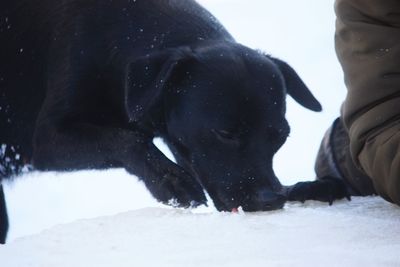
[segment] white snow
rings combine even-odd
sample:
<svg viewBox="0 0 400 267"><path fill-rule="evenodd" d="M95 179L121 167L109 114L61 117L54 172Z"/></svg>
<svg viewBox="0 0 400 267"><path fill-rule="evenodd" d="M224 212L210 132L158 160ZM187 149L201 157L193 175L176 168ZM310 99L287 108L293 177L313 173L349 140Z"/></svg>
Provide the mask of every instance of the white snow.
<svg viewBox="0 0 400 267"><path fill-rule="evenodd" d="M109 217L78 221L70 224L56 226L37 235L22 238L0 249L1 266L14 267L29 266L33 267L52 266L64 267L109 266L172 266L176 267L199 266L210 267L261 266L400 266L400 223L400 209L377 198L356 198L352 202L342 201L331 208L311 201L304 205L290 203L284 210L265 213L243 214L218 213L204 209L194 211L163 208L145 208Z"/></svg>
<svg viewBox="0 0 400 267"><path fill-rule="evenodd" d="M342 266L400 266L400 208L377 197L355 198L350 202L346 201L335 202L333 206L318 202L288 203L282 211L248 214L229 214L216 212L212 205L193 210L183 210L166 207L156 202L139 181L122 170L86 171L72 173L31 173L6 184L5 190L11 223L8 245L0 247L0 267L122 266ZM322 103L325 111L319 114L306 110L288 98L288 117L292 130L289 140L276 156L275 171L285 184L314 179L313 163L323 133L337 115L345 94L342 73L334 52L333 42L334 24L333 1L309 0L298 1L284 0L201 0L229 30L238 41L253 48L261 49L289 62L297 71Z"/></svg>

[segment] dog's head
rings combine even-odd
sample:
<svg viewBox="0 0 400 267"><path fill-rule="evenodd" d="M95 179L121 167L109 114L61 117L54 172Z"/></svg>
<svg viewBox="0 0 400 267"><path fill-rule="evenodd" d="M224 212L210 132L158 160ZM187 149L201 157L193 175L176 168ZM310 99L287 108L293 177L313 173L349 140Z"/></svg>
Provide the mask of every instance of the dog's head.
<svg viewBox="0 0 400 267"><path fill-rule="evenodd" d="M286 199L280 193L282 187L274 173L272 164L273 156L285 141L289 133L289 127L285 117L285 98L288 93L298 102L309 109L317 111L321 110L321 106L291 67L284 62L237 44L211 46L195 49L183 48L165 51L143 58L131 65L130 72L142 79L130 93L127 103L131 119L138 121L153 113L163 114L164 136L178 159L178 163L198 178L213 200L218 210L231 210L240 206L249 211L281 209ZM139 91L139 85L145 89Z"/></svg>

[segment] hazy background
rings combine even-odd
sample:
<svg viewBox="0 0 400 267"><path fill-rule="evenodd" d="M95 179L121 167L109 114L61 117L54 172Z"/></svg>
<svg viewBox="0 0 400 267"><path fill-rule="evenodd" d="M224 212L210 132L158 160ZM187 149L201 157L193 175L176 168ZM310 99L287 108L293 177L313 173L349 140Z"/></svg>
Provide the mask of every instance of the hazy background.
<svg viewBox="0 0 400 267"><path fill-rule="evenodd" d="M333 9L334 0L309 0L299 1L283 0L279 1L271 0L200 0L204 5L220 20L238 41L250 47L262 50L286 61L296 70L322 104L324 109L322 113L315 113L303 108L288 97L288 107L287 116L292 130L288 141L275 157L275 171L283 183L288 184L301 180L310 180L314 178L313 165L320 141L325 131L337 115L345 93L341 69L335 55L333 42L335 17ZM12 184L6 184L6 192L11 222L10 240L23 235L32 234L56 224L73 221L77 219L94 217L147 207L160 206L150 195L136 177L128 175L122 170L89 171L62 174L50 173L33 173L18 179Z"/></svg>

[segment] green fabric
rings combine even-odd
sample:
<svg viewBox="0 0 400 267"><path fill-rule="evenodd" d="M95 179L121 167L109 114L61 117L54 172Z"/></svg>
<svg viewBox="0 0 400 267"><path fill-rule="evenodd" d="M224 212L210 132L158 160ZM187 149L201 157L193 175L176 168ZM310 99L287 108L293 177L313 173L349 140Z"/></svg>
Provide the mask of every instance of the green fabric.
<svg viewBox="0 0 400 267"><path fill-rule="evenodd" d="M373 181L374 187L381 196L400 205L400 152L399 148L400 140L399 128L400 114L400 1L396 0L336 0L336 11L337 17L335 38L337 55L343 67L348 94L342 108L342 117L349 133L351 154L354 161Z"/></svg>

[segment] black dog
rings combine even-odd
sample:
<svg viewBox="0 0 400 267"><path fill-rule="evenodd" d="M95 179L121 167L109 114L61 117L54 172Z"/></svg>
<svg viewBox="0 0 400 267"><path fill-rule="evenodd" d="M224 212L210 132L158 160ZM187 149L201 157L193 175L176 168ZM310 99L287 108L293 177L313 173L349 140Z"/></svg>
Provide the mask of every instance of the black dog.
<svg viewBox="0 0 400 267"><path fill-rule="evenodd" d="M27 165L39 170L55 170L59 171L121 167L141 178L156 199L165 203L183 207L195 206L207 203L203 188L209 193L219 211L229 211L240 206L247 211L280 209L286 200L318 199L328 201L345 196L345 189L339 181L328 179L297 184L293 187L283 187L274 174L272 167L273 155L285 141L290 129L284 116L286 92L306 108L319 112L321 106L294 71L284 62L238 44L212 15L192 0L18 0L3 0L0 4L0 177L5 178L20 173ZM178 164L171 162L151 142L156 135L162 137L173 151ZM3 193L0 189L0 241L4 242L7 229L7 217Z"/></svg>

